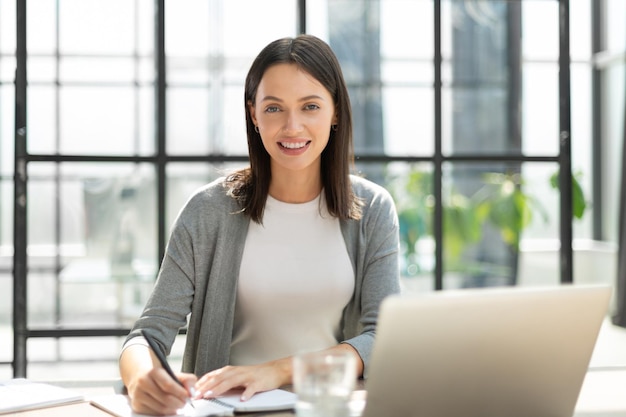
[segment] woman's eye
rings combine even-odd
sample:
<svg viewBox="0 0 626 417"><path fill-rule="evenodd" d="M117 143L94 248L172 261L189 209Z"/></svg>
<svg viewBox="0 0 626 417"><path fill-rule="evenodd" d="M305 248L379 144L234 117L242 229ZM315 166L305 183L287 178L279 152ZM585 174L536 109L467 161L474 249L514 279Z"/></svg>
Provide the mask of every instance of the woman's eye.
<svg viewBox="0 0 626 417"><path fill-rule="evenodd" d="M316 110L320 108L319 105L315 104L308 104L305 106L305 110Z"/></svg>
<svg viewBox="0 0 626 417"><path fill-rule="evenodd" d="M276 106L268 106L265 110L266 113L274 113L279 111L279 108Z"/></svg>

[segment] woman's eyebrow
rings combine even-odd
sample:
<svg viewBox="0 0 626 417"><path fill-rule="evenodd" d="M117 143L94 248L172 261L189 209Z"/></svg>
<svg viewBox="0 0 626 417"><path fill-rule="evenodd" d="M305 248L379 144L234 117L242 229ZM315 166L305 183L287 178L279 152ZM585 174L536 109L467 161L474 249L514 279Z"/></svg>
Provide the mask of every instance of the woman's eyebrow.
<svg viewBox="0 0 626 417"><path fill-rule="evenodd" d="M261 99L262 103L264 101L277 101L282 102L283 100L277 97L269 95L270 96L266 96Z"/></svg>
<svg viewBox="0 0 626 417"><path fill-rule="evenodd" d="M323 97L318 95L312 94L313 95L306 96L300 99L300 101L317 100L322 100L323 102L324 98Z"/></svg>
<svg viewBox="0 0 626 417"><path fill-rule="evenodd" d="M323 97L318 95L313 94L300 98L299 101L305 101L318 99L316 100L324 100L324 98ZM269 95L264 97L261 100L261 102L268 101L272 101L283 102L284 100L278 97Z"/></svg>

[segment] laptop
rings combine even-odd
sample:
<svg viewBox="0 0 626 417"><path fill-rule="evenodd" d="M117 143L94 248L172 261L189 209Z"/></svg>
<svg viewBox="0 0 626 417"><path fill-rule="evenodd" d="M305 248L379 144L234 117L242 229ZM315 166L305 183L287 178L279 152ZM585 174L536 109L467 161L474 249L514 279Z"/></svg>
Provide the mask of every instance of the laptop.
<svg viewBox="0 0 626 417"><path fill-rule="evenodd" d="M611 290L609 286L585 286L564 285L553 287L509 287L442 291L423 295L390 296L381 305L376 339L366 382L367 398L362 417L569 417L573 415L577 400L604 317L607 313Z"/></svg>

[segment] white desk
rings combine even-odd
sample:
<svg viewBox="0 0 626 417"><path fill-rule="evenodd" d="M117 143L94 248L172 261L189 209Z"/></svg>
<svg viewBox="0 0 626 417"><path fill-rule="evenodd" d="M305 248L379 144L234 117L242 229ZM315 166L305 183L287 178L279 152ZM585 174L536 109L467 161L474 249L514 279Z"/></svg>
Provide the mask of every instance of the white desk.
<svg viewBox="0 0 626 417"><path fill-rule="evenodd" d="M626 417L626 368L606 368L604 369L591 369L586 375L576 407L575 417Z"/></svg>
<svg viewBox="0 0 626 417"><path fill-rule="evenodd" d="M626 417L626 367L614 368L593 369L588 372L584 381L578 401L574 417ZM11 414L9 416L20 417L105 417L109 415L86 402L81 403ZM83 393L88 401L92 396L114 394L120 386L119 380L106 380L102 381L63 381L55 384L67 387ZM269 414L263 412L263 416L272 416L279 417L296 415L291 412L278 412ZM254 413L247 415L254 417Z"/></svg>

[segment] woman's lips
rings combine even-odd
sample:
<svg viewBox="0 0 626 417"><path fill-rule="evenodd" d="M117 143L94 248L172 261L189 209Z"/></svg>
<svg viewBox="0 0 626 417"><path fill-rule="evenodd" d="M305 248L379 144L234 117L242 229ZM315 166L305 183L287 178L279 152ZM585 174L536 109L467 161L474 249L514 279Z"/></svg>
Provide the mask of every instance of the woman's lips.
<svg viewBox="0 0 626 417"><path fill-rule="evenodd" d="M304 152L310 145L311 141L305 141L301 140L299 141L288 141L278 142L280 148L284 153L291 154L299 154Z"/></svg>

